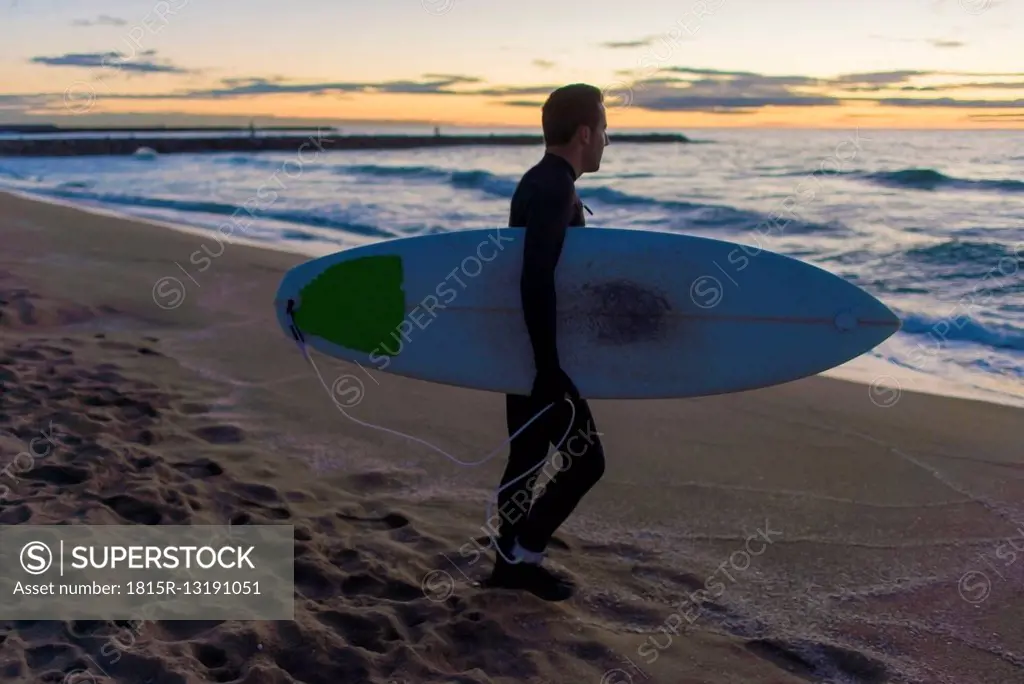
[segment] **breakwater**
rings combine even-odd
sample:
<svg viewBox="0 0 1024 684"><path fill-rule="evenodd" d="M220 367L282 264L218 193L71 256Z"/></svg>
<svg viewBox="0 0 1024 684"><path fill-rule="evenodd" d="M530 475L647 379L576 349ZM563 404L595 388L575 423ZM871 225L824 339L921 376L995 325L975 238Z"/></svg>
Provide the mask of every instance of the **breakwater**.
<svg viewBox="0 0 1024 684"><path fill-rule="evenodd" d="M544 142L540 135L342 135L315 132L308 136L294 135L222 136L177 136L171 137L125 131L116 136L62 137L21 137L0 139L0 156L55 156L130 155L145 147L159 154L233 152L294 151L304 145L309 148L310 143L327 150L349 150L398 149L463 146L540 146ZM613 143L687 143L691 140L682 134L622 134L610 136Z"/></svg>

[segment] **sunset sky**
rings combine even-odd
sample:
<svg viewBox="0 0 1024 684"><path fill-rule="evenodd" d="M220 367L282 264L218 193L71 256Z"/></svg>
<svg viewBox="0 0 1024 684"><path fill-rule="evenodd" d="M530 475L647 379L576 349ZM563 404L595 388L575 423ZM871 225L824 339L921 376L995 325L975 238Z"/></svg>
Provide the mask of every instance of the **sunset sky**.
<svg viewBox="0 0 1024 684"><path fill-rule="evenodd" d="M291 0L0 0L0 122L55 122L63 125L223 123L274 123L369 121L498 127L539 126L539 106L548 92L562 83L586 81L606 90L610 124L614 128L685 128L713 126L1024 128L1024 0L590 0L578 3L567 0Z"/></svg>

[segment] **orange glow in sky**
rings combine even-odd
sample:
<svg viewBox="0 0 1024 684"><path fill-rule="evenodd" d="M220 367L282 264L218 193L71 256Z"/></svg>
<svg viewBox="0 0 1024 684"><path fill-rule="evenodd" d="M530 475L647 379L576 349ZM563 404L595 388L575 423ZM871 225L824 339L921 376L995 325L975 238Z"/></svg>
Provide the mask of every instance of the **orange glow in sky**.
<svg viewBox="0 0 1024 684"><path fill-rule="evenodd" d="M130 0L98 0L88 5L68 0L39 0L0 8L5 38L0 44L0 121L86 125L117 114L121 123L176 123L185 118L307 121L340 125L353 120L495 127L539 127L539 103L556 86L582 80L608 91L611 128L759 127L1024 128L1024 84L1018 27L1024 26L1024 3L972 0L822 2L809 0L647 0L624 11L619 0L591 0L586 6L537 0L490 4L464 0L390 0L354 5L318 0L301 0L301 10L264 2L171 0L153 7Z"/></svg>

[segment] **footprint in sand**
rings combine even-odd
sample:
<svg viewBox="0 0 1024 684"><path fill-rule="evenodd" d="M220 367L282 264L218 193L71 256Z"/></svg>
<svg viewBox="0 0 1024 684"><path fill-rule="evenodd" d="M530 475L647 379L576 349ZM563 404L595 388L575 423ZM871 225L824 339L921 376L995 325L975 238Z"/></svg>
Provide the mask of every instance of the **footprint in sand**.
<svg viewBox="0 0 1024 684"><path fill-rule="evenodd" d="M369 524L391 530L398 529L409 525L409 519L403 515L396 513L391 513L378 517L360 517L339 512L335 514L338 518L349 521Z"/></svg>
<svg viewBox="0 0 1024 684"><path fill-rule="evenodd" d="M765 639L758 639L746 642L746 648L756 655L774 664L781 669L811 681L820 681L824 676L830 680L841 678L847 680L851 679L861 684L885 684L890 678L884 664L859 652L811 641L785 641Z"/></svg>
<svg viewBox="0 0 1024 684"><path fill-rule="evenodd" d="M225 444L237 444L245 441L245 432L239 427L232 425L214 425L199 428L193 431L193 434L209 443L218 445Z"/></svg>
<svg viewBox="0 0 1024 684"><path fill-rule="evenodd" d="M189 477L197 479L204 479L221 475L225 472L220 465L208 458L200 458L195 460L187 462L174 464L173 467L182 472Z"/></svg>
<svg viewBox="0 0 1024 684"><path fill-rule="evenodd" d="M163 519L163 514L154 504L146 502L129 495L118 495L101 500L102 503L107 506L122 518L131 522L144 525L159 525Z"/></svg>
<svg viewBox="0 0 1024 684"><path fill-rule="evenodd" d="M354 646L378 653L386 653L390 648L389 643L402 640L402 637L386 615L378 613L372 613L366 616L343 612L336 610L327 610L316 614L317 620L340 634L346 641Z"/></svg>

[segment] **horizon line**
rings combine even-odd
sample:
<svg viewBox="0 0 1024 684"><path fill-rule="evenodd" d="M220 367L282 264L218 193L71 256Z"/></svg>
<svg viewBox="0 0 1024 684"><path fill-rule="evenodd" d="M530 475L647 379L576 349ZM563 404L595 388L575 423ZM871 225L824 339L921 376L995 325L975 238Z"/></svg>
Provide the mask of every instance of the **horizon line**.
<svg viewBox="0 0 1024 684"><path fill-rule="evenodd" d="M0 132L20 133L47 132L43 130L36 131L26 130L17 132L16 128L35 129L50 127L57 130L49 132L73 132L79 130L101 130L113 132L151 131L164 129L170 131L235 130L310 130L323 128L342 132L343 126L370 127L376 126L393 128L406 127L443 128L491 130L499 129L542 132L542 127L510 124L466 124L382 120L378 122L358 120L349 122L257 125L251 126L243 124L200 124L188 125L162 124L114 125L93 124L67 125L56 123L36 123L0 122ZM1024 120L1020 126L990 126L937 127L903 126L774 124L748 125L711 125L668 127L664 126L620 126L609 131L609 136L614 138L615 132L654 131L685 134L689 130L837 130L864 129L898 131L955 131L959 132L1020 131L1024 126Z"/></svg>

